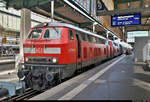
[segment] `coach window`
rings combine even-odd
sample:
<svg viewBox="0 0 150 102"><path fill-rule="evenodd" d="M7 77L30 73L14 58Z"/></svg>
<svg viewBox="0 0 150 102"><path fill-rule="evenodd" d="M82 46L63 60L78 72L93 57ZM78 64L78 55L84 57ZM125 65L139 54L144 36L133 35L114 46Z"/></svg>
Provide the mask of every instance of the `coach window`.
<svg viewBox="0 0 150 102"><path fill-rule="evenodd" d="M103 44L103 42L101 38L99 38L99 43L102 44Z"/></svg>
<svg viewBox="0 0 150 102"><path fill-rule="evenodd" d="M70 28L69 33L69 38L70 40L74 40L74 38L72 30Z"/></svg>
<svg viewBox="0 0 150 102"><path fill-rule="evenodd" d="M88 35L89 42L93 42L92 37L93 36Z"/></svg>
<svg viewBox="0 0 150 102"><path fill-rule="evenodd" d="M85 35L85 41L89 42L88 41L88 37L87 34L83 34Z"/></svg>
<svg viewBox="0 0 150 102"><path fill-rule="evenodd" d="M88 41L89 43L90 41L90 35L87 35Z"/></svg>
<svg viewBox="0 0 150 102"><path fill-rule="evenodd" d="M101 44L105 44L105 40L101 39L100 38Z"/></svg>
<svg viewBox="0 0 150 102"><path fill-rule="evenodd" d="M96 37L96 43L99 43L99 38Z"/></svg>
<svg viewBox="0 0 150 102"><path fill-rule="evenodd" d="M93 37L93 42L96 43L96 37Z"/></svg>
<svg viewBox="0 0 150 102"><path fill-rule="evenodd" d="M103 38L103 44L105 44L105 40Z"/></svg>

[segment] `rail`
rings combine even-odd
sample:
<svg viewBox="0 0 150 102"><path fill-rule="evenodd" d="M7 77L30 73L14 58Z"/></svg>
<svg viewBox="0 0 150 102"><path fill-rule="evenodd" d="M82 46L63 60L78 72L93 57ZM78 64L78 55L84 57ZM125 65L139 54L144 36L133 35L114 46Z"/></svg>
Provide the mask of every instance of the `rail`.
<svg viewBox="0 0 150 102"><path fill-rule="evenodd" d="M29 89L27 89L25 93L22 95L15 96L10 98L4 98L0 100L2 102L10 102L22 100L26 100L37 95L41 93L41 92L35 90Z"/></svg>

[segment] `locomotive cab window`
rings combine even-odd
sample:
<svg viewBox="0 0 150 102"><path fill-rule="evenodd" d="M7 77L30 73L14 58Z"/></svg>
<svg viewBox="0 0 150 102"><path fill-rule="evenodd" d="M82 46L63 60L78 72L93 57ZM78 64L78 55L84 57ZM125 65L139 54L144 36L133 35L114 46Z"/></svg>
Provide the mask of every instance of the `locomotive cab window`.
<svg viewBox="0 0 150 102"><path fill-rule="evenodd" d="M50 28L46 30L44 35L44 39L59 39L61 36L61 29L59 28L53 27L51 28Z"/></svg>
<svg viewBox="0 0 150 102"><path fill-rule="evenodd" d="M28 38L29 39L39 39L41 35L42 31L41 29L34 29L36 30L32 30L29 35Z"/></svg>
<svg viewBox="0 0 150 102"><path fill-rule="evenodd" d="M70 28L69 33L69 38L70 40L74 40L74 38L72 30Z"/></svg>

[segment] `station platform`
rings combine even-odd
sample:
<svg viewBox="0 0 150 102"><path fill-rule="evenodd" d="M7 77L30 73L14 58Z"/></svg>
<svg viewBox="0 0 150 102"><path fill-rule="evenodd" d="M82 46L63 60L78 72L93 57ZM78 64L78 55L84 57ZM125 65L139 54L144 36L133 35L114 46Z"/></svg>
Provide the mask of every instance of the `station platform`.
<svg viewBox="0 0 150 102"><path fill-rule="evenodd" d="M29 100L144 100L149 100L150 98L150 72L145 72L141 66L134 65L134 55L128 55L130 56L122 55L104 63L94 68L75 77L55 87L48 90L43 93L32 98Z"/></svg>
<svg viewBox="0 0 150 102"><path fill-rule="evenodd" d="M15 69L11 70L1 71L0 74L0 81L9 82L18 82L19 80L18 76L17 75L17 70Z"/></svg>
<svg viewBox="0 0 150 102"><path fill-rule="evenodd" d="M0 57L0 71L4 71L11 70L15 69L15 57Z"/></svg>
<svg viewBox="0 0 150 102"><path fill-rule="evenodd" d="M10 63L13 62L14 64L15 60L15 57L0 57L0 64L6 63Z"/></svg>

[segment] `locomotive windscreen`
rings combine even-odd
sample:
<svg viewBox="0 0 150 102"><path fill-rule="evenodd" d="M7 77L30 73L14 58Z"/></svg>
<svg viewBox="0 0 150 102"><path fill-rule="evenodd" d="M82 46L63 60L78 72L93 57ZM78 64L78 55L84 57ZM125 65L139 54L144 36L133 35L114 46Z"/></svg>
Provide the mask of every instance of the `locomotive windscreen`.
<svg viewBox="0 0 150 102"><path fill-rule="evenodd" d="M42 29L33 29L30 33L28 37L28 39L40 39L42 32L44 30L44 34L43 38L46 39L59 39L61 36L61 30L62 32L61 28L53 27L49 28L48 28L42 30Z"/></svg>
<svg viewBox="0 0 150 102"><path fill-rule="evenodd" d="M42 29L34 29L36 30L32 30L29 35L28 38L29 39L39 39L42 33Z"/></svg>
<svg viewBox="0 0 150 102"><path fill-rule="evenodd" d="M61 28L51 27L53 28L50 28L46 29L44 36L44 39L59 39L61 36Z"/></svg>

